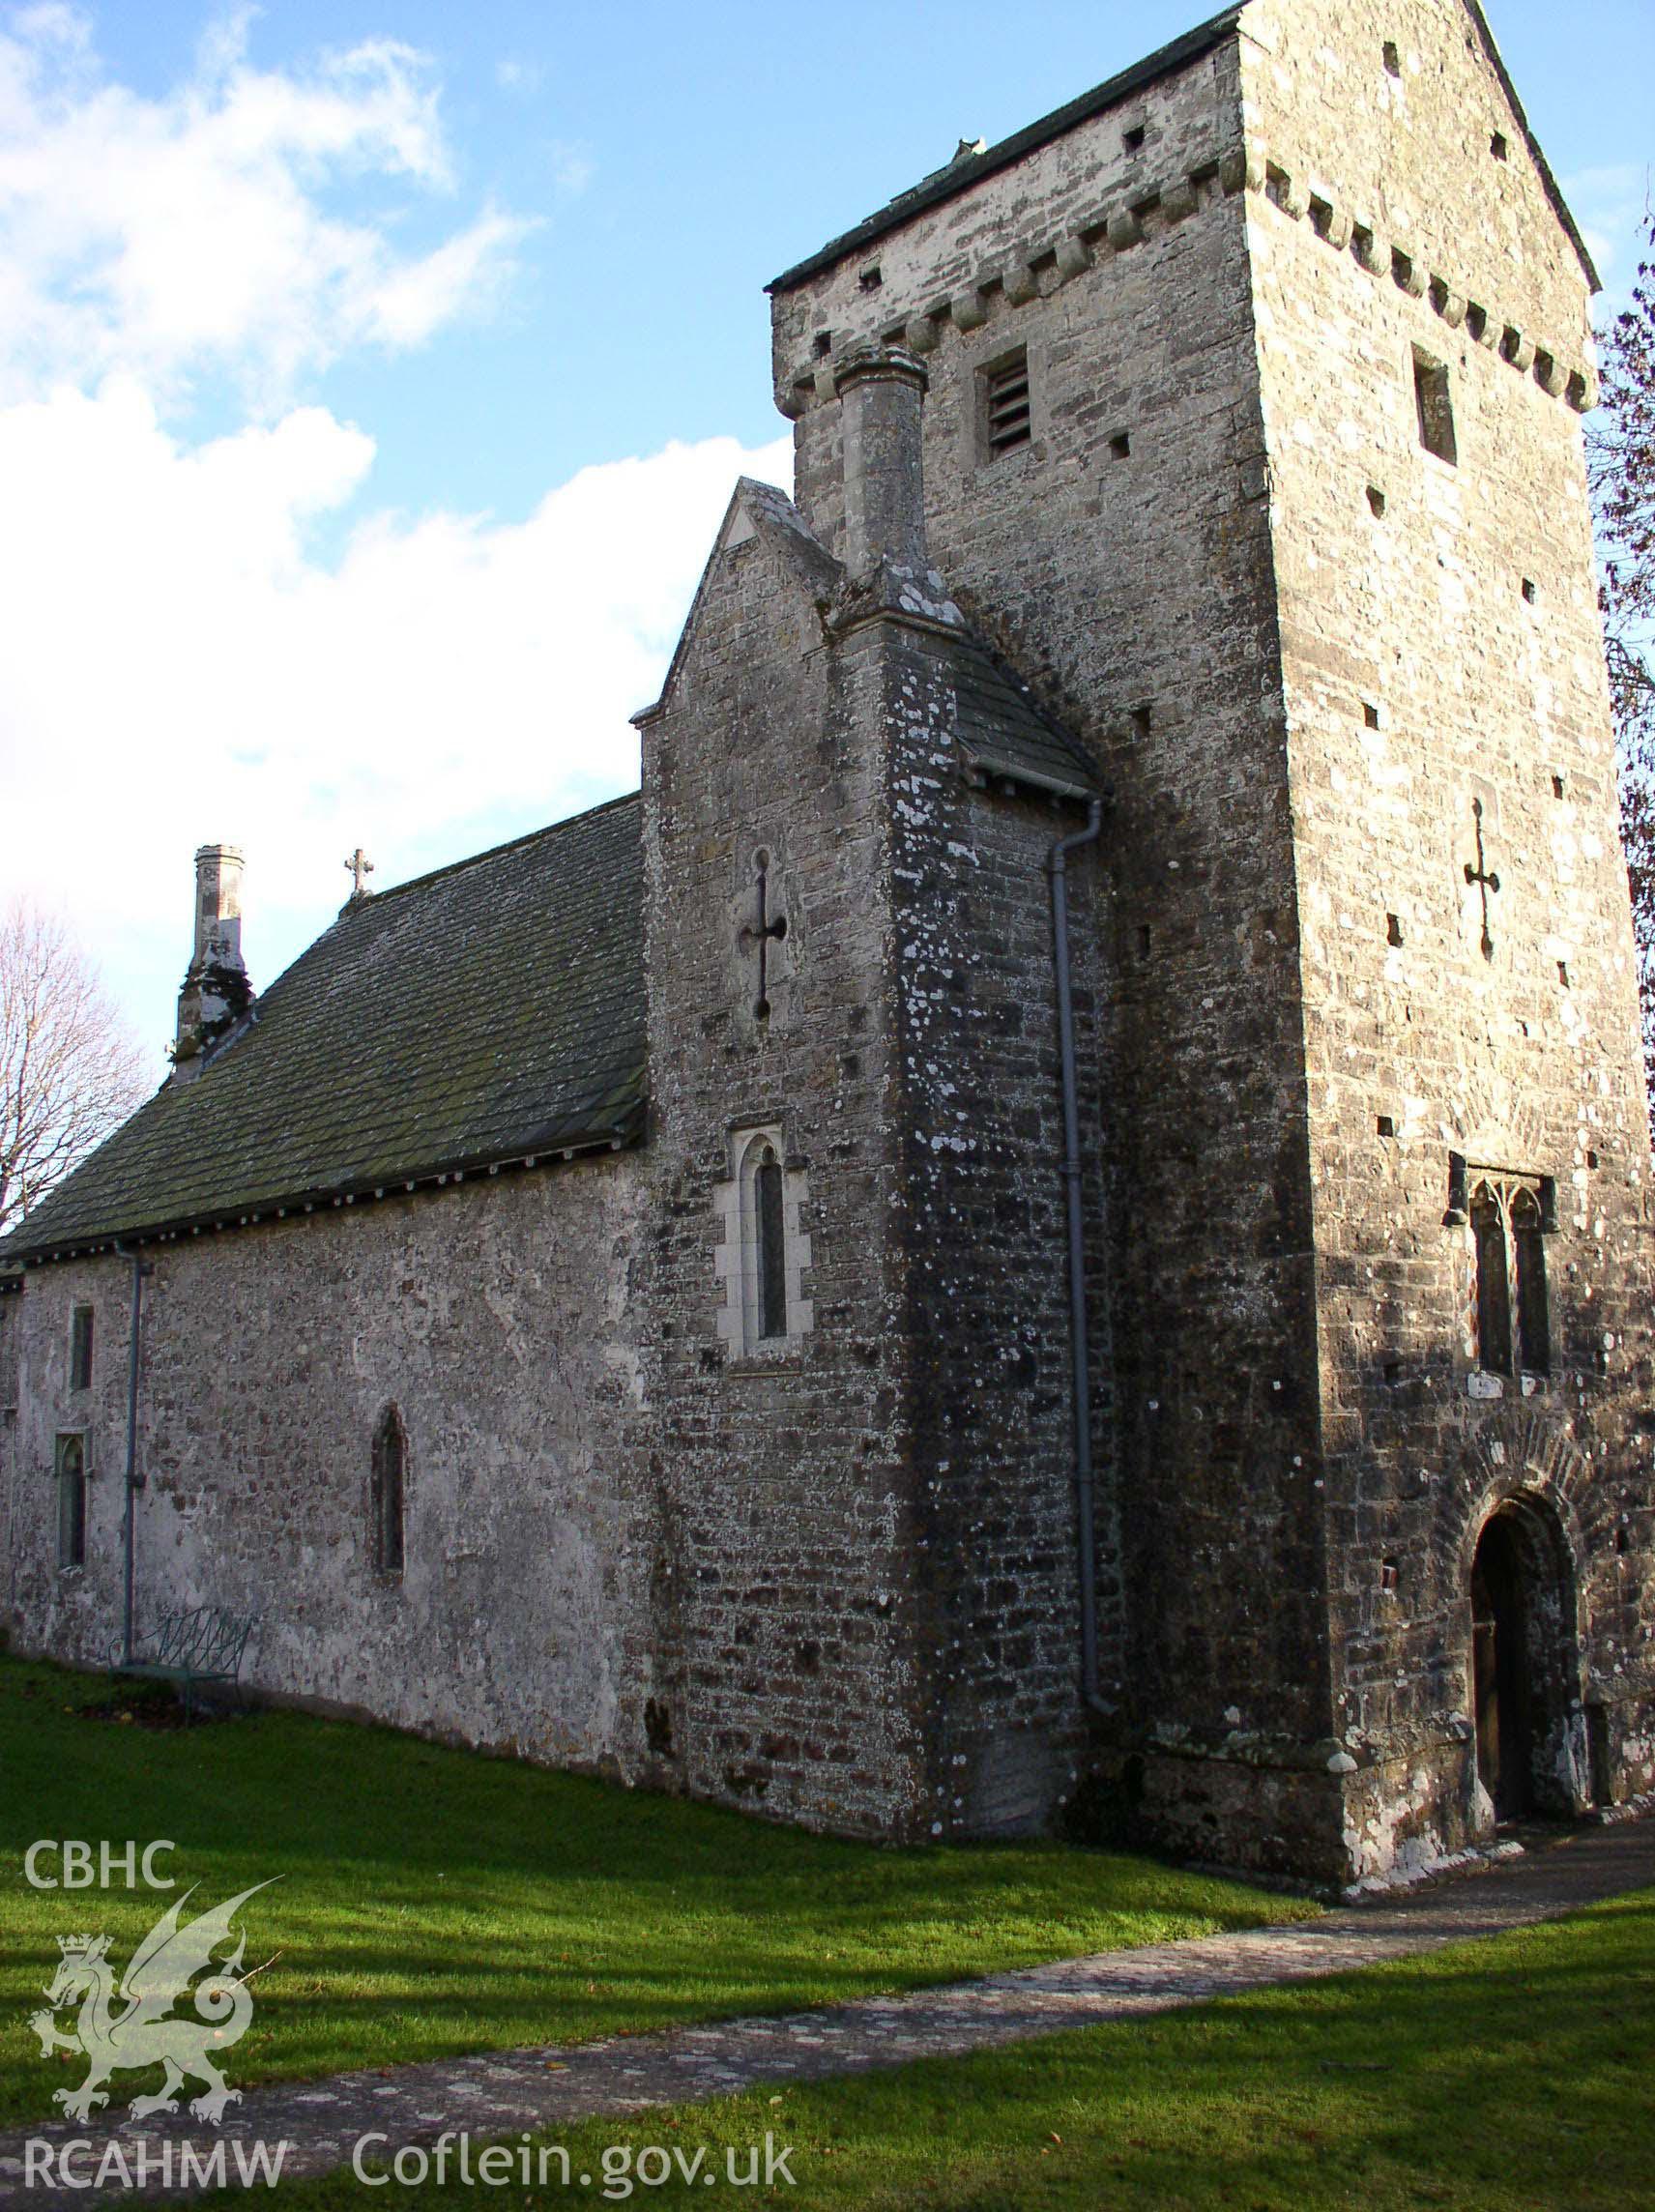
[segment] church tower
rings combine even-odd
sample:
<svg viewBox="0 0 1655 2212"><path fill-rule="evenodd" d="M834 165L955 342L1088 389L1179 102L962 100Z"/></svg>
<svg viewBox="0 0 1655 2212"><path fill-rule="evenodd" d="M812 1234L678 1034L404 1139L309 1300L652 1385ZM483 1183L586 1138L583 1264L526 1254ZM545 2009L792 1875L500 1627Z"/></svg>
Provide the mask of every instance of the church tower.
<svg viewBox="0 0 1655 2212"><path fill-rule="evenodd" d="M847 530L841 364L869 340L900 344L925 364L924 473L929 556L969 622L1088 752L1110 798L1096 860L1098 996L1088 1089L1098 1134L1090 1293L1105 1343L1094 1547L1111 1595L1095 1703L1067 1736L1113 1814L1206 1856L1348 1880L1396 1875L1491 1834L1496 1817L1614 1804L1655 1782L1649 1470L1640 1432L1650 1382L1649 1143L1581 434L1595 391L1587 305L1596 278L1477 7L1463 0L1252 0L995 149L972 149L772 285L777 403L795 420L798 508L835 555ZM1030 1152L1030 1190L1055 1170Z"/></svg>

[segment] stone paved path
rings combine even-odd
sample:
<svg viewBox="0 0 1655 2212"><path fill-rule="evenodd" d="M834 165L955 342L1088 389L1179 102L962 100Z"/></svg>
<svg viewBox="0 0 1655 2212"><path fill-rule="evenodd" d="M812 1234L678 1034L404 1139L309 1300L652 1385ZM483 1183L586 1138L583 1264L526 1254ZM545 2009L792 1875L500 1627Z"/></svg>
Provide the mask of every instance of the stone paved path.
<svg viewBox="0 0 1655 2212"><path fill-rule="evenodd" d="M380 2171L399 2144L432 2141L445 2131L469 2131L475 2142L763 2086L896 2066L919 2057L957 2054L1083 2024L1159 2012L1199 2001L1368 1965L1558 1916L1617 1892L1655 1883L1655 1819L1533 1837L1525 1854L1396 1897L1335 1911L1319 1920L1074 1959L956 1985L781 2018L745 2018L646 2036L499 2052L250 2089L227 2113L222 2133L233 2181L236 2145L285 2143L282 2178L321 2174L348 2163L358 2139L371 2133L386 2139L366 2155ZM189 2119L125 2125L122 2106L85 2126L50 2124L0 2134L0 2208L100 2201L86 2186L111 2138L120 2142L134 2180L143 2155L148 2196L178 2196L182 2143L207 2156L217 2132ZM31 2138L60 2147L71 2139L89 2142L72 2168L82 2187L25 2186L25 2142ZM103 2201L128 2194L111 2186Z"/></svg>

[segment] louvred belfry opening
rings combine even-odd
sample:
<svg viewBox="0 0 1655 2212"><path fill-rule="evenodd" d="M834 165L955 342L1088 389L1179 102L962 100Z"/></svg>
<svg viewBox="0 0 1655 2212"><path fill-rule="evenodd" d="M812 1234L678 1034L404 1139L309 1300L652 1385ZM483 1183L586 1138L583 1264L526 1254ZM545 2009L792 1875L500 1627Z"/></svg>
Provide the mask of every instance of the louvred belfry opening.
<svg viewBox="0 0 1655 2212"><path fill-rule="evenodd" d="M1030 384L1027 355L1021 352L1013 359L987 373L987 434L990 452L996 457L1031 441L1031 432Z"/></svg>

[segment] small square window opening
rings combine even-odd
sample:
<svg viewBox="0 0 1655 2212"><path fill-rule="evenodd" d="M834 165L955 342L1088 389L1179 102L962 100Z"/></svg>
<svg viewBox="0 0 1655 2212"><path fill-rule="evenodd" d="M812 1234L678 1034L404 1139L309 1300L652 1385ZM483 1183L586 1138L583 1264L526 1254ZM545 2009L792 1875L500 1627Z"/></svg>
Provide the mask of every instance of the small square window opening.
<svg viewBox="0 0 1655 2212"><path fill-rule="evenodd" d="M1399 915L1389 912L1386 917L1387 929L1386 934L1387 944L1393 947L1400 947L1404 941Z"/></svg>
<svg viewBox="0 0 1655 2212"><path fill-rule="evenodd" d="M1110 438L1110 449L1113 458L1118 461L1123 461L1130 457L1131 444L1129 432L1118 432Z"/></svg>
<svg viewBox="0 0 1655 2212"><path fill-rule="evenodd" d="M1143 149L1146 141L1146 126L1136 125L1124 131L1122 136L1123 149L1129 153L1135 153Z"/></svg>
<svg viewBox="0 0 1655 2212"><path fill-rule="evenodd" d="M1537 586L1533 579L1525 577L1522 580L1521 590L1524 600L1531 606L1537 602L1538 593Z"/></svg>
<svg viewBox="0 0 1655 2212"><path fill-rule="evenodd" d="M1457 446L1447 367L1415 348L1413 355L1413 376L1420 445L1448 465L1457 463Z"/></svg>
<svg viewBox="0 0 1655 2212"><path fill-rule="evenodd" d="M1493 158L1504 163L1508 158L1508 144L1504 134L1496 131L1492 135L1490 141L1490 151Z"/></svg>
<svg viewBox="0 0 1655 2212"><path fill-rule="evenodd" d="M1383 518L1386 507L1386 498L1384 493L1379 487L1370 484L1367 489L1367 500L1374 518Z"/></svg>
<svg viewBox="0 0 1655 2212"><path fill-rule="evenodd" d="M1379 706L1373 702L1363 702L1363 715L1365 727L1377 731L1380 725L1380 717Z"/></svg>
<svg viewBox="0 0 1655 2212"><path fill-rule="evenodd" d="M1392 41L1385 41L1382 47L1382 56L1383 66L1387 73L1394 77L1401 77L1401 65L1398 44Z"/></svg>

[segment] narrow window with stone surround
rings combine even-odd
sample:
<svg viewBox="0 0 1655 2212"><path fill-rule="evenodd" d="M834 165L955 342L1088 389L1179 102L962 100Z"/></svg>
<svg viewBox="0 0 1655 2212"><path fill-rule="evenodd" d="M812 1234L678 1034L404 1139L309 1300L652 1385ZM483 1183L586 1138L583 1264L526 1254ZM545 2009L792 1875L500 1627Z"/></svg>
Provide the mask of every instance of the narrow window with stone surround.
<svg viewBox="0 0 1655 2212"><path fill-rule="evenodd" d="M786 1337L786 1280L785 1235L782 1173L773 1146L764 1145L754 1176L754 1222L758 1340L762 1342Z"/></svg>
<svg viewBox="0 0 1655 2212"><path fill-rule="evenodd" d="M4 1427L6 1417L16 1413L18 1394L18 1327L19 1295L15 1285L0 1287L0 1428Z"/></svg>
<svg viewBox="0 0 1655 2212"><path fill-rule="evenodd" d="M1413 373L1419 439L1425 450L1451 466L1457 463L1457 446L1447 367L1416 347L1413 351Z"/></svg>
<svg viewBox="0 0 1655 2212"><path fill-rule="evenodd" d="M1511 1317L1504 1221L1497 1194L1489 1183L1480 1183L1472 1198L1469 1216L1475 1248L1477 1309L1477 1353L1479 1366L1486 1373L1509 1375L1511 1371Z"/></svg>
<svg viewBox="0 0 1655 2212"><path fill-rule="evenodd" d="M396 1406L387 1406L378 1424L372 1444L370 1493L371 1540L374 1571L382 1576L400 1577L404 1567L406 1434Z"/></svg>
<svg viewBox="0 0 1655 2212"><path fill-rule="evenodd" d="M55 1440L55 1473L57 1499L57 1554L59 1568L75 1569L84 1566L86 1552L86 1485L84 1438L78 1434L65 1434Z"/></svg>
<svg viewBox="0 0 1655 2212"><path fill-rule="evenodd" d="M94 1309L87 1305L77 1305L73 1309L71 1338L70 1387L75 1391L89 1388L92 1381L93 1359Z"/></svg>
<svg viewBox="0 0 1655 2212"><path fill-rule="evenodd" d="M1549 1184L1542 1179L1518 1179L1490 1175L1476 1182L1468 1211L1476 1265L1477 1365L1487 1375L1542 1377L1551 1371L1551 1352L1545 1238L1550 1223Z"/></svg>
<svg viewBox="0 0 1655 2212"><path fill-rule="evenodd" d="M1544 1376L1550 1369L1550 1337L1543 1218L1539 1203L1533 1191L1519 1190L1510 1207L1511 1238L1516 1266L1518 1341L1521 1366L1524 1373Z"/></svg>
<svg viewBox="0 0 1655 2212"><path fill-rule="evenodd" d="M810 1264L810 1240L801 1224L807 1179L802 1168L788 1165L780 1126L737 1131L733 1139L734 1173L719 1188L717 1204L724 1222L724 1240L716 1252L715 1272L723 1281L724 1302L716 1317L716 1328L735 1357L766 1357L793 1351L813 1325L813 1302L802 1295L803 1274Z"/></svg>

